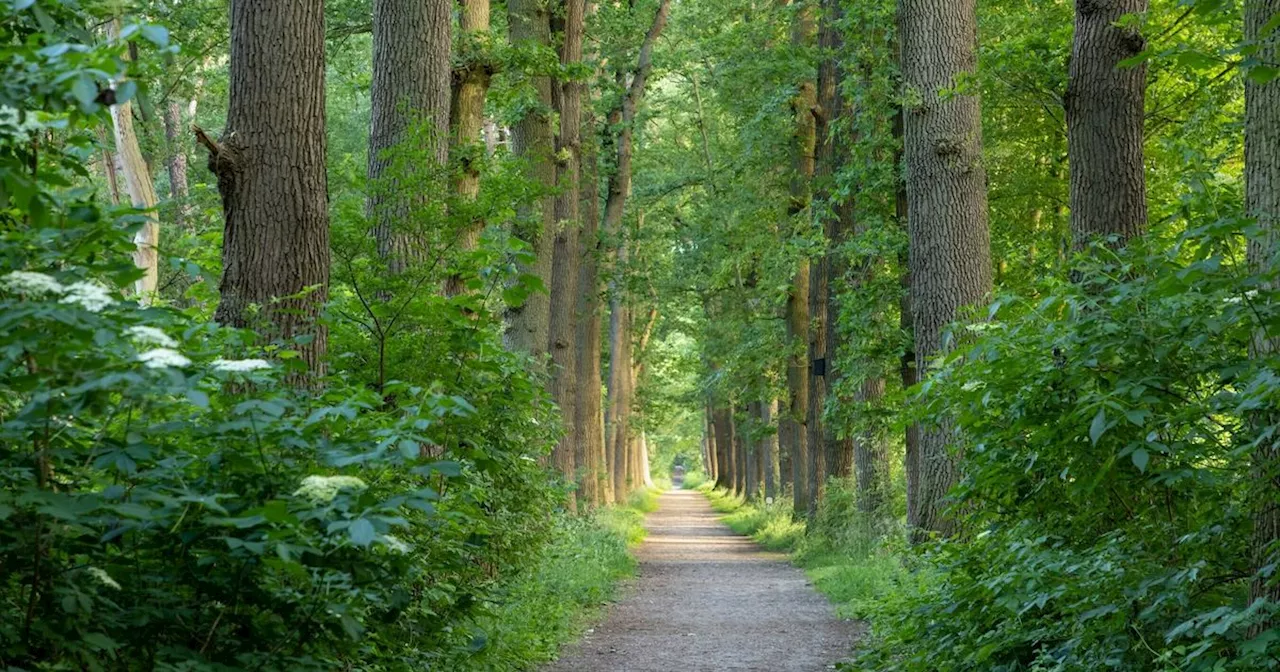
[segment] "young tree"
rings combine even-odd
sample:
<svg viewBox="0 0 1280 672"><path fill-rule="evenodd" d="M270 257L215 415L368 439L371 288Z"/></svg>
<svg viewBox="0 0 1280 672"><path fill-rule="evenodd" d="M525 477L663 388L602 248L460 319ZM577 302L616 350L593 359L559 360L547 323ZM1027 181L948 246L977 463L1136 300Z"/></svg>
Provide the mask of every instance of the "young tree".
<svg viewBox="0 0 1280 672"><path fill-rule="evenodd" d="M292 3L266 3L253 0L231 0L230 95L226 129L218 142L197 129L197 138L209 151L209 167L216 174L226 220L223 244L224 269L215 319L222 324L253 327L250 306L261 305L275 336L288 339L309 335L297 347L312 372L322 373L327 340L325 327L316 320L328 293L330 258L327 199L324 64L324 0L303 0Z"/></svg>
<svg viewBox="0 0 1280 672"><path fill-rule="evenodd" d="M1145 231L1147 216L1145 170L1143 156L1146 66L1122 66L1122 62L1140 53L1146 45L1136 28L1123 22L1123 17L1147 11L1148 0L1076 0L1076 19L1065 104L1070 172L1070 225L1075 248L1080 250L1091 238L1115 236L1120 244Z"/></svg>
<svg viewBox="0 0 1280 672"><path fill-rule="evenodd" d="M904 121L904 155L909 216L911 295L917 367L923 373L930 360L942 352L943 329L958 316L961 309L986 299L992 287L985 170L982 163L981 103L973 83L976 64L976 29L975 0L900 0L901 74L909 102ZM956 480L956 466L947 449L954 432L949 422L922 429L919 440L918 477L908 495L908 523L917 539L930 532L951 534L953 525L944 514L944 497Z"/></svg>
<svg viewBox="0 0 1280 672"><path fill-rule="evenodd" d="M380 180L390 163L385 152L403 141L407 130L414 124L428 124L430 129L428 150L438 167L447 163L451 70L450 60L451 36L450 6L448 0L375 0L373 6L372 42L371 127L369 142L369 176L371 181ZM414 201L424 198L419 190L406 184L376 189L370 205L379 252L393 270L402 270L414 256L412 232L398 231Z"/></svg>

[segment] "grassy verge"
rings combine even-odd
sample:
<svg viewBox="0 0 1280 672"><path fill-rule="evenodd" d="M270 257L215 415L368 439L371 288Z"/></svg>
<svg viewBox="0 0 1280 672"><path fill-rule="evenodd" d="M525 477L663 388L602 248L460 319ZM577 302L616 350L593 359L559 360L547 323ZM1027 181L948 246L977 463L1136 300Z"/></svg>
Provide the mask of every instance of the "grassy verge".
<svg viewBox="0 0 1280 672"><path fill-rule="evenodd" d="M472 654L449 663L448 669L498 671L531 669L554 658L563 644L576 638L594 618L600 608L613 597L620 580L633 575L635 563L628 550L644 539L643 516L657 508L657 493L646 490L634 493L625 506L610 507L582 517L565 516L558 521L553 539L543 550L533 570L512 579L489 614L475 623L476 635Z"/></svg>
<svg viewBox="0 0 1280 672"><path fill-rule="evenodd" d="M820 514L817 522L807 535L804 523L796 520L789 501L776 501L769 505L747 501L706 484L698 489L706 494L715 510L725 514L722 519L735 532L748 536L769 550L788 553L793 563L805 570L816 589L836 605L838 615L847 618L872 618L882 603L893 600L908 591L917 590L922 577L908 569L904 563L901 546L881 535L877 536L858 528L856 515L841 515L843 493L827 490L831 506Z"/></svg>

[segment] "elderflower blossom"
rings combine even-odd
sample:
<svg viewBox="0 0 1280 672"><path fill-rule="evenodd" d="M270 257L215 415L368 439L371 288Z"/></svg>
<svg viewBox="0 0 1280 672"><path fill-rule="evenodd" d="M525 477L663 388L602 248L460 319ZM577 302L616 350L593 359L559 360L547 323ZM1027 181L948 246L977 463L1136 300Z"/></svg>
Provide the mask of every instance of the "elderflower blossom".
<svg viewBox="0 0 1280 672"><path fill-rule="evenodd" d="M391 535L384 535L383 541L391 552L402 553L402 554L407 553L411 550L411 546L402 540Z"/></svg>
<svg viewBox="0 0 1280 672"><path fill-rule="evenodd" d="M121 585L116 581L105 571L96 567L88 567L86 572L104 586L117 590L121 590Z"/></svg>
<svg viewBox="0 0 1280 672"><path fill-rule="evenodd" d="M259 359L229 360L220 358L212 361L212 368L219 371L234 373L244 373L271 368L271 364L265 360Z"/></svg>
<svg viewBox="0 0 1280 672"><path fill-rule="evenodd" d="M1234 304L1240 304L1242 301L1241 297L1237 296L1225 298L1223 303ZM1257 290L1249 290L1245 293L1245 297L1252 300L1257 297L1258 293Z"/></svg>
<svg viewBox="0 0 1280 672"><path fill-rule="evenodd" d="M96 313L113 304L115 300L108 288L95 282L89 281L82 281L66 286L66 294L60 303L78 305L86 310Z"/></svg>
<svg viewBox="0 0 1280 672"><path fill-rule="evenodd" d="M148 326L134 326L126 329L126 334L136 341L143 344L152 345L164 348L174 348L178 345L177 341L161 330L157 328Z"/></svg>
<svg viewBox="0 0 1280 672"><path fill-rule="evenodd" d="M292 494L321 502L331 502L342 489L365 490L368 486L362 479L352 476L327 476L313 475L307 477L302 481L301 486Z"/></svg>
<svg viewBox="0 0 1280 672"><path fill-rule="evenodd" d="M48 294L60 294L65 291L64 287L53 277L43 273L26 271L13 271L3 276L3 286L11 292L36 296L40 296Z"/></svg>
<svg viewBox="0 0 1280 672"><path fill-rule="evenodd" d="M138 360L144 363L147 368L156 369L162 369L172 367L185 367L191 365L191 360L175 350L167 348L155 348L138 355Z"/></svg>

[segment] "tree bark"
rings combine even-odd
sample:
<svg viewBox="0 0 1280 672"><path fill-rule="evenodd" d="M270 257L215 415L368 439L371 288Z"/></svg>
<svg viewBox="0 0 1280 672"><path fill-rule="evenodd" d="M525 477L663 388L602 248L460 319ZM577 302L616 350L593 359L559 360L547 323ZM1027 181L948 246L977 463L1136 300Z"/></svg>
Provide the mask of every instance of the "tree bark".
<svg viewBox="0 0 1280 672"><path fill-rule="evenodd" d="M627 481L628 461L627 438L629 430L630 410L630 397L627 388L630 375L631 350L630 311L618 294L618 289L615 284L610 297L610 360L608 395L608 460L616 499L624 502L629 493ZM625 246L619 253L620 261L625 262Z"/></svg>
<svg viewBox="0 0 1280 672"><path fill-rule="evenodd" d="M528 78L536 93L537 108L525 111L524 115L511 129L511 152L528 163L531 178L549 195L553 192L556 180L553 130L551 125L552 99L552 81L547 75L534 75ZM544 287L550 288L555 224L554 198L549 196L540 198L533 208L520 208L516 237L529 244L534 260L530 265L522 265L521 272L536 277ZM508 309L506 341L511 350L526 353L540 363L547 350L550 326L550 296L548 292L535 291L523 303ZM507 3L510 40L513 46L535 47L545 49L551 46L549 6L539 0L511 0Z"/></svg>
<svg viewBox="0 0 1280 672"><path fill-rule="evenodd" d="M762 453L764 492L767 501L771 501L777 497L778 450L778 433L770 432L762 442ZM776 399L762 405L762 424L767 427L773 423L778 413L778 402Z"/></svg>
<svg viewBox="0 0 1280 672"><path fill-rule="evenodd" d="M451 89L451 9L448 0L374 0L372 32L371 130L369 140L369 179L375 186L369 204L378 250L393 272L403 271L420 253L413 241L419 234L405 224L411 220L414 207L433 197L440 199L444 194L422 194L422 184L431 185L435 180L426 179L412 186L399 182L410 179L411 175L386 175L393 162L388 152L418 134L414 130L425 130L428 154L435 165L426 167L424 175L440 171L447 162Z"/></svg>
<svg viewBox="0 0 1280 672"><path fill-rule="evenodd" d="M1248 250L1249 262L1255 271L1265 271L1276 262L1277 248L1280 243L1280 78L1262 84L1246 76L1245 89L1245 197L1247 214L1257 220L1262 235L1250 242ZM1280 488L1277 484L1277 476L1280 472L1280 443L1273 436L1258 447L1254 454L1256 495L1253 540L1255 569L1276 563L1276 543L1280 538ZM1266 36L1260 34L1263 27L1280 12L1280 0L1248 0L1245 4L1245 41L1258 43L1257 60L1273 66L1280 61L1280 31L1272 31ZM1273 577L1256 577L1251 586L1251 598L1280 602L1280 586ZM1260 333L1253 339L1254 356L1267 357L1280 350L1280 337ZM1269 424L1275 421L1272 416L1263 422Z"/></svg>
<svg viewBox="0 0 1280 672"><path fill-rule="evenodd" d="M555 199L556 232L553 247L553 269L551 285L551 319L549 348L552 359L552 396L560 408L564 433L553 452L552 461L561 474L578 482L578 498L588 507L597 499L595 477L584 470L589 462L585 431L576 422L580 391L577 371L578 353L575 347L577 341L581 250L579 245L582 87L580 82L568 80L552 83L560 125L556 144L558 192ZM561 46L561 64L567 67L581 63L583 56L583 36L586 0L565 0Z"/></svg>
<svg viewBox="0 0 1280 672"><path fill-rule="evenodd" d="M788 408L780 418L778 439L780 451L789 455L794 512L808 511L807 448L808 443L806 419L809 391L809 370L807 353L809 328L810 261L802 258L796 269L786 303L786 335L791 353L787 367ZM792 172L789 214L794 218L800 217L809 209L815 166L815 155L817 144L817 93L814 79L806 78L799 83L792 103L794 116L794 141L792 147ZM817 32L815 17L816 0L805 0L796 13L791 28L792 47L803 48L812 46Z"/></svg>
<svg viewBox="0 0 1280 672"><path fill-rule="evenodd" d="M174 204L174 223L178 229L185 229L190 215L188 167L187 154L181 142L182 131L181 126L181 105L177 100L171 100L164 108L163 119L168 155L166 164L170 185L170 197Z"/></svg>
<svg viewBox="0 0 1280 672"><path fill-rule="evenodd" d="M613 482L608 470L601 386L601 331L599 262L601 253L599 230L599 216L596 127L590 104L584 104L583 109L580 208L582 224L577 305L576 369L578 378L579 398L575 409L580 440L588 457L585 468L590 477L596 480L596 502L614 503Z"/></svg>
<svg viewBox="0 0 1280 672"><path fill-rule="evenodd" d="M1075 28L1065 103L1070 171L1070 224L1074 247L1079 251L1093 238L1114 236L1120 245L1145 231L1147 219L1143 155L1146 66L1121 67L1119 63L1141 52L1146 45L1137 30L1116 25L1124 15L1146 12L1149 0L1076 0Z"/></svg>
<svg viewBox="0 0 1280 672"><path fill-rule="evenodd" d="M716 436L713 409L709 399L704 410L705 419L704 423L706 435L705 447L705 469L707 477L714 482L718 477L719 471L717 461L717 455Z"/></svg>
<svg viewBox="0 0 1280 672"><path fill-rule="evenodd" d="M957 317L960 309L986 300L992 286L985 170L982 163L982 139L980 101L977 92L969 89L976 66L976 31L975 0L900 0L901 71L904 84L915 102L905 111L904 152L910 235L909 256L917 368L921 373L932 359L941 353L944 328ZM953 523L944 513L944 498L956 479L956 466L947 449L953 435L951 423L944 420L940 426L922 429L919 440L917 484L909 497L908 524L917 540L932 532L947 535L953 531ZM945 98L940 91L952 89Z"/></svg>
<svg viewBox="0 0 1280 672"><path fill-rule="evenodd" d="M722 405L715 408L713 416L715 433L717 470L715 484L716 488L731 491L733 487L732 474L732 430L729 410L727 406Z"/></svg>
<svg viewBox="0 0 1280 672"><path fill-rule="evenodd" d="M158 285L158 264L159 224L157 208L158 200L148 166L142 154L133 123L131 102L127 101L122 104L110 106L110 112L113 123L113 137L120 168L124 178L125 189L134 208L147 211L147 220L135 234L134 241L136 248L133 257L136 266L144 271L143 276L135 282L134 291L140 304L149 306L154 300ZM110 31L118 35L118 23L112 22Z"/></svg>
<svg viewBox="0 0 1280 672"><path fill-rule="evenodd" d="M752 434L744 437L744 462L745 466L744 473L745 478L744 493L748 501L754 500L758 491L760 482L759 475L761 463L760 458L760 450L761 442L759 437ZM761 402L757 401L748 404L746 410L751 425L757 425L761 416ZM758 430L758 426L752 428Z"/></svg>
<svg viewBox="0 0 1280 672"><path fill-rule="evenodd" d="M481 181L481 167L486 157L492 153L488 148L484 107L494 68L490 41L490 0L460 0L458 58L460 65L454 76L455 84L451 98L450 121L451 154L458 161L458 172L454 181L454 189L460 203L469 204L478 198ZM474 217L459 233L458 248L464 254L476 249L484 223L482 218ZM445 292L447 296L455 296L465 291L465 279L455 271L446 281Z"/></svg>
<svg viewBox="0 0 1280 672"><path fill-rule="evenodd" d="M253 327L250 305L263 305L271 336L287 339L310 336L296 345L311 373L322 374L328 333L317 319L328 294L330 258L327 198L324 74L324 0L303 0L291 3L266 3L255 0L231 0L230 93L226 128L219 144L199 130L196 137L210 150L209 166L216 175L226 221L223 245L224 269L215 321L237 327Z"/></svg>

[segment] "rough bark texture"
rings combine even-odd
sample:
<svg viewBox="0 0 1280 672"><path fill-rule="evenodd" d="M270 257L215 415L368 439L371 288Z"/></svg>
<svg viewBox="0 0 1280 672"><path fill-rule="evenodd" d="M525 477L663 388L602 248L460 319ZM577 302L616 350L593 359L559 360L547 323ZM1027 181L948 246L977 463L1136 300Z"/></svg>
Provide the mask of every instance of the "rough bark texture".
<svg viewBox="0 0 1280 672"><path fill-rule="evenodd" d="M1065 103L1070 171L1070 223L1075 249L1081 249L1092 237L1115 236L1120 244L1145 231L1147 215L1143 158L1145 66L1120 67L1118 63L1141 52L1145 42L1136 30L1116 26L1122 16L1146 11L1149 0L1076 0L1075 28Z"/></svg>
<svg viewBox="0 0 1280 672"><path fill-rule="evenodd" d="M536 93L538 108L529 110L513 127L511 133L512 153L528 162L531 178L551 193L555 185L554 140L550 117L552 106L552 81L548 76L539 75L528 78ZM533 292L522 305L508 309L506 341L510 349L528 354L538 361L543 360L549 340L550 316L550 295L545 292ZM553 198L540 198L531 211L525 207L520 213L516 236L530 245L534 260L532 264L521 268L522 272L537 277L545 287L550 287L553 258L555 215ZM508 0L509 39L513 45L535 45L546 48L551 44L549 5L539 0Z"/></svg>
<svg viewBox="0 0 1280 672"><path fill-rule="evenodd" d="M217 176L226 220L223 247L224 270L215 320L238 327L254 327L248 309L252 304L263 305L271 336L289 339L307 334L313 338L296 346L312 372L322 373L327 333L316 319L328 293L330 257L325 161L324 30L324 0L302 0L290 3L266 3L255 0L231 0L230 92L227 125L220 144L198 131L197 136L210 151L210 168ZM274 302L275 298L296 296L306 290L305 296Z"/></svg>
<svg viewBox="0 0 1280 672"><path fill-rule="evenodd" d="M717 469L715 483L716 488L728 489L732 488L731 464L732 460L730 423L728 408L721 406L714 409L713 417L714 433L716 445L716 455Z"/></svg>
<svg viewBox="0 0 1280 672"><path fill-rule="evenodd" d="M596 480L596 502L607 504L614 503L613 481L608 472L603 411L601 356L602 338L601 330L599 262L600 258L597 155L595 138L596 124L589 104L584 104L583 109L580 205L582 228L580 243L579 285L577 300L577 330L576 345L579 398L575 410L577 418L576 429L588 461L584 466L588 475Z"/></svg>
<svg viewBox="0 0 1280 672"><path fill-rule="evenodd" d="M778 433L770 432L762 442L762 460L764 472L763 476L765 497L770 500L777 497L778 451ZM763 406L762 423L767 427L773 423L778 414L778 400L773 400Z"/></svg>
<svg viewBox="0 0 1280 672"><path fill-rule="evenodd" d="M134 238L136 249L133 256L136 267L145 270L143 277L135 282L134 291L140 303L148 306L154 299L158 284L158 264L159 223L156 209L158 200L148 166L142 154L133 123L133 106L130 101L110 107L116 156L132 207L148 211L148 221L139 229ZM118 23L112 22L110 30L118 34Z"/></svg>
<svg viewBox="0 0 1280 672"><path fill-rule="evenodd" d="M883 432L873 429L860 433L854 442L853 460L857 491L857 506L870 519L878 518L883 511L890 485L889 480L890 472L888 440ZM863 382L859 389L858 398L859 405L873 407L881 403L885 392L885 379L881 377L870 377Z"/></svg>
<svg viewBox="0 0 1280 672"><path fill-rule="evenodd" d="M963 91L943 97L939 93L972 76L976 66L976 33L975 0L899 0L902 80L913 102L904 115L904 152L910 240L911 306L914 325L917 368L923 373L928 362L941 352L943 328L955 318L962 307L984 301L992 286L985 172L983 167L980 101L975 91ZM948 422L920 431L916 482L908 497L908 523L917 539L928 532L951 534L952 523L943 513L945 495L956 480L956 467L947 449L953 432Z"/></svg>
<svg viewBox="0 0 1280 672"><path fill-rule="evenodd" d="M181 141L182 133L181 106L177 100L171 100L164 108L163 119L168 155L166 164L170 185L170 197L176 206L174 210L174 224L179 228L185 228L191 208L188 201L189 193L188 164L187 155Z"/></svg>
<svg viewBox="0 0 1280 672"><path fill-rule="evenodd" d="M493 71L490 37L490 0L462 0L460 4L458 51L459 68L454 72L454 87L450 102L451 152L458 162L458 171L453 187L460 202L467 203L475 201L480 191L481 166L485 157L493 152L488 149L484 107ZM458 249L464 253L476 249L484 221L477 216L459 232ZM465 291L464 279L455 273L446 280L445 293L452 297Z"/></svg>
<svg viewBox="0 0 1280 672"><path fill-rule="evenodd" d="M808 405L809 383L806 351L808 343L810 275L809 261L805 259L799 262L786 303L786 336L792 352L787 368L788 407L779 420L779 448L790 460L789 477L792 483L794 511L807 511L807 431L805 421ZM815 81L807 78L799 83L793 103L795 137L793 145L790 215L797 217L808 210L814 173L817 136L816 120L817 94ZM816 33L815 10L817 0L806 0L795 15L791 31L791 40L794 47L812 46Z"/></svg>
<svg viewBox="0 0 1280 672"><path fill-rule="evenodd" d="M615 284L610 294L609 358L607 443L608 447L608 463L612 478L615 496L618 501L624 501L629 493L627 483L627 440L631 410L631 403L629 389L631 353L630 310L622 300ZM625 246L619 253L620 261L625 263Z"/></svg>
<svg viewBox="0 0 1280 672"><path fill-rule="evenodd" d="M425 167L426 172L435 172L447 162L451 77L451 10L448 0L374 0L372 32L371 130L369 140L369 178L375 183L383 179L391 164L386 152L402 143L415 125L426 124L428 146L424 148L437 165ZM415 204L433 195L421 192L421 185L398 184L409 175L398 175L392 182L375 187L369 205L379 252L395 272L401 270L416 256L412 241L417 235L405 225Z"/></svg>
<svg viewBox="0 0 1280 672"><path fill-rule="evenodd" d="M580 216L580 193L582 84L571 80L553 83L554 100L560 123L556 144L558 193L555 198L556 231L553 247L553 271L551 281L551 316L549 349L552 359L552 397L559 406L565 434L553 451L552 462L565 477L578 481L578 498L589 506L597 499L595 478L584 470L589 461L584 433L578 425L576 408L579 401L577 334L581 251L579 244ZM585 0L565 0L561 38L561 63L567 66L578 64L582 61Z"/></svg>
<svg viewBox="0 0 1280 672"><path fill-rule="evenodd" d="M1248 254L1251 265L1260 270L1275 264L1280 235L1280 78L1263 84L1245 79L1245 184L1247 212L1258 221L1264 235L1250 244ZM1280 445L1274 437L1258 448L1255 454L1256 485L1258 492L1254 531L1255 567L1260 568L1275 563L1276 543L1280 538ZM1250 0L1245 3L1245 41L1257 41L1262 27L1280 11L1280 0ZM1261 41L1257 58L1273 66L1280 61L1280 31L1273 31ZM1251 598L1280 602L1280 586L1273 575L1270 580L1255 580L1251 587ZM1260 355L1271 355L1280 349L1280 338L1259 334L1254 343L1254 351Z"/></svg>

